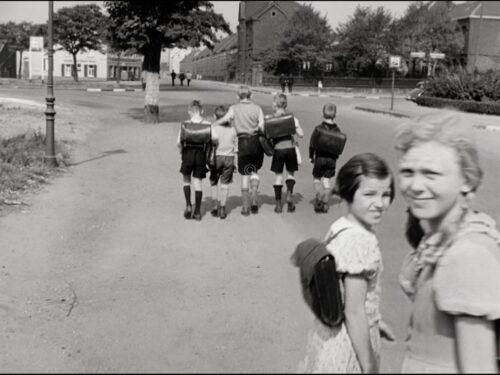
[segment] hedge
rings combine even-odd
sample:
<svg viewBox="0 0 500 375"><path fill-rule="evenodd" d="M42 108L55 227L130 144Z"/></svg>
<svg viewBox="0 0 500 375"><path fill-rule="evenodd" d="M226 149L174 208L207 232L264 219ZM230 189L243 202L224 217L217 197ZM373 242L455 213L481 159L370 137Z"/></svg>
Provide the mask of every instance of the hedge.
<svg viewBox="0 0 500 375"><path fill-rule="evenodd" d="M417 104L424 106L440 108L453 108L464 112L468 112L492 115L500 115L500 103L496 102L482 102L463 100L459 100L440 98L422 95L416 99Z"/></svg>

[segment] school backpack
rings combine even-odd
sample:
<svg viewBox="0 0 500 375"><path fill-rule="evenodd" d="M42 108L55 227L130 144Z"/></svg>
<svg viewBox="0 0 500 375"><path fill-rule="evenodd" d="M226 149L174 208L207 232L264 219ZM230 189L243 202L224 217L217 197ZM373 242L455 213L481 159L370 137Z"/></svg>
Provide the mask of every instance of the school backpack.
<svg viewBox="0 0 500 375"><path fill-rule="evenodd" d="M336 129L332 129L324 126L320 126L316 128L316 133L311 145L316 151L324 152L338 157L341 155L344 149L347 137L344 133Z"/></svg>
<svg viewBox="0 0 500 375"><path fill-rule="evenodd" d="M327 243L321 242L313 238L311 238L300 243L292 256L292 263L299 268L300 278L303 297L306 303L317 318L324 324L330 327L335 327L342 323L344 319L344 309L342 293L342 277L337 271L335 258L326 248ZM327 241L332 240L338 233Z"/></svg>

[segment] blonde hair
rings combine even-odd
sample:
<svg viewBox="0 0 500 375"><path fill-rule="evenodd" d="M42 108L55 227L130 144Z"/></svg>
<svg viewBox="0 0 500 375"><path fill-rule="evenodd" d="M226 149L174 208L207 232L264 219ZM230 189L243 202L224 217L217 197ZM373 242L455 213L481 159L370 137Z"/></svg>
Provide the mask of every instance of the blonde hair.
<svg viewBox="0 0 500 375"><path fill-rule="evenodd" d="M250 99L252 93L250 87L246 85L242 85L238 87L238 92L237 94L240 99L240 100L245 99Z"/></svg>
<svg viewBox="0 0 500 375"><path fill-rule="evenodd" d="M279 93L274 96L274 103L276 108L282 109L286 109L287 107L287 98L285 94Z"/></svg>
<svg viewBox="0 0 500 375"><path fill-rule="evenodd" d="M478 151L475 141L475 136L473 133L472 125L456 112L450 110L443 112L423 115L410 120L402 124L396 129L395 138L395 148L404 153L417 144L432 141L436 141L455 150L461 171L470 189L474 192L479 186L482 180L483 172L480 166Z"/></svg>
<svg viewBox="0 0 500 375"><path fill-rule="evenodd" d="M336 105L333 103L327 103L325 104L324 104L322 112L325 119L331 119L333 120L336 116Z"/></svg>

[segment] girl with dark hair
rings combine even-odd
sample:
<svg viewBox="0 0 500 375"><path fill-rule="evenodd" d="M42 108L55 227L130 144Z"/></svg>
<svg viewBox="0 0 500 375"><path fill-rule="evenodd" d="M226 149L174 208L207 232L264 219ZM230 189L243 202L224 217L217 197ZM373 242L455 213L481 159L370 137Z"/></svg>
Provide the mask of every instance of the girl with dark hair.
<svg viewBox="0 0 500 375"><path fill-rule="evenodd" d="M341 325L331 328L323 324L317 318L309 333L305 359L299 364L299 372L316 373L377 373L379 368L380 339L382 335L390 340L394 339L392 332L382 321L379 308L381 288L380 278L383 267L382 258L374 228L380 221L394 199L394 184L391 172L385 161L373 153L364 153L353 156L340 170L337 178L335 191L347 203L347 213L332 224L325 238L327 249L335 258L337 270L343 277L344 314L345 318Z"/></svg>

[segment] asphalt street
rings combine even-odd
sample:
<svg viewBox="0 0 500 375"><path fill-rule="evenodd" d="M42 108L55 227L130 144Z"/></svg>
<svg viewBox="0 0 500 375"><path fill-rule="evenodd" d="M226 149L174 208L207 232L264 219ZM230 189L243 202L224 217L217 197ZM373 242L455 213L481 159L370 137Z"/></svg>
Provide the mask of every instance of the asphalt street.
<svg viewBox="0 0 500 375"><path fill-rule="evenodd" d="M187 102L198 98L205 106L205 116L210 118L216 105L235 103L235 87L197 81L191 87L171 89L160 93L160 124L142 124L144 93L135 91L110 92L55 90L56 108L75 106L76 126L90 125L93 129L85 139L76 144L71 166L67 174L55 180L39 194L30 197L26 209L0 218L0 246L4 247L2 306L4 325L0 349L0 367L7 372L243 372L275 373L294 372L304 352L305 339L312 317L301 298L297 271L288 260L296 244L308 237L322 237L331 223L345 211L343 204L332 200L330 212L324 216L313 213L312 167L306 156L309 137L314 126L321 121L321 108L325 101L334 101L338 107L338 125L348 134L348 143L339 165L357 152L372 151L384 157L395 172L398 158L392 146L392 131L405 118L356 109L360 106L382 108L388 104L387 97L367 98L290 95L289 108L300 120L306 136L300 143L304 161L298 173L295 193L296 213L274 214L273 176L270 171L270 159L266 158L261 174L260 212L247 218L240 215L239 175L231 187L228 203L229 215L225 221L209 216L209 184L204 180L203 220L199 222L184 219L179 155L175 143L180 121L186 117ZM397 343L383 343L382 372L399 373L409 305L396 283L399 267L408 247L403 237L405 204L398 196L378 231L384 262L382 308L383 317L396 331ZM477 129L478 139L481 144L486 178L478 196L477 207L500 219L498 151L499 132ZM7 97L44 103L44 90L0 89L0 100ZM268 114L271 110L272 91L260 92L256 89L254 99ZM418 113L418 108L398 97L394 108L407 106ZM60 122L56 113L56 138Z"/></svg>

